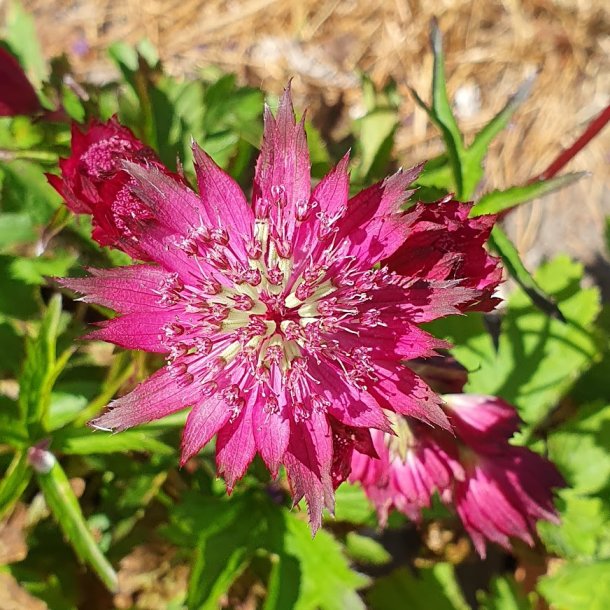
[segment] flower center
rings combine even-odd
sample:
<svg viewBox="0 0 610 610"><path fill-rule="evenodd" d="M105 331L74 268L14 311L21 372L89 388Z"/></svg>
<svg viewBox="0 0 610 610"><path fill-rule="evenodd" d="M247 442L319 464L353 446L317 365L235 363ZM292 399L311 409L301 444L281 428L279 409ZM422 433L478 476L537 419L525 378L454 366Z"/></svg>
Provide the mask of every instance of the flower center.
<svg viewBox="0 0 610 610"><path fill-rule="evenodd" d="M337 247L327 218L322 224L324 230L289 234L278 217L269 212L268 218L256 218L251 237L232 237L223 229L211 229L202 224L176 240L175 245L193 261L192 281L184 282L175 273L159 288L159 302L169 307L175 317L164 326L162 338L169 350L167 359L170 372L184 383L198 382L211 392L223 385L223 376L240 377L240 388L262 384L272 405L279 385L290 394L293 404L308 405L305 411L325 402L316 392L320 383L311 371L312 365L333 369L350 385L366 390L368 380L376 380L371 359L372 347L364 347L354 340L362 332L383 324L380 311L367 304L375 290L395 282L396 277L385 269L360 271L355 258L346 255L345 244ZM321 222L310 214L295 222Z"/></svg>

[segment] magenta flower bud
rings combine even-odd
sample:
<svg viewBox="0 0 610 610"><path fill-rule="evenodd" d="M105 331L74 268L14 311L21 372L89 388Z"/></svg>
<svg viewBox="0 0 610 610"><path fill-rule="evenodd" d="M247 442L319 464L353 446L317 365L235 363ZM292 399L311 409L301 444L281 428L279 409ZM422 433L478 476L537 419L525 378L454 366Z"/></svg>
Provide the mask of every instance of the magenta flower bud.
<svg viewBox="0 0 610 610"><path fill-rule="evenodd" d="M0 116L31 115L38 114L42 109L36 93L16 58L4 48L0 46L0 98Z"/></svg>

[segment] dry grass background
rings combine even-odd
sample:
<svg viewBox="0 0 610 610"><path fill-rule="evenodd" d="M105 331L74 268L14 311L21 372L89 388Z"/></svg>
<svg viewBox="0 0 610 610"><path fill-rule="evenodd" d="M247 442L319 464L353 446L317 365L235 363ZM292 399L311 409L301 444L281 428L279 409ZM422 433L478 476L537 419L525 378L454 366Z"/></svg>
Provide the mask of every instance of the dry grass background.
<svg viewBox="0 0 610 610"><path fill-rule="evenodd" d="M444 31L450 94L456 98L462 126L468 136L499 110L521 81L535 70L540 71L533 94L519 112L510 128L494 143L488 163L486 190L522 182L543 169L562 147L577 137L589 120L608 103L610 91L610 4L605 0L211 0L24 0L24 5L34 14L43 47L48 56L68 52L79 77L101 81L114 77L105 53L109 44L117 40L136 42L146 36L156 45L168 71L177 75L195 75L200 67L212 64L237 73L241 81L276 92L293 76L297 104L309 106L313 115L340 102L341 114L355 118L361 111L358 71L367 72L379 86L393 77L404 94L396 154L405 165L438 153L442 144L421 110L416 108L407 91L407 83L426 95L429 89L432 60L427 40L429 19L436 14ZM587 169L593 176L557 195L524 207L510 217L509 230L531 265L557 251L566 251L592 266L602 250L602 229L605 216L610 213L610 131L608 127L567 169Z"/></svg>

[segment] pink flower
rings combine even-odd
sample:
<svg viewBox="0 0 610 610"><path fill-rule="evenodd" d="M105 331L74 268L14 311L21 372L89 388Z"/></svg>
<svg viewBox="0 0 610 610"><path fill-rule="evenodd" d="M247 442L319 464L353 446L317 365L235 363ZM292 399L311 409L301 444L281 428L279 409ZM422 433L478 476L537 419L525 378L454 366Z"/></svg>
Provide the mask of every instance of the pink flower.
<svg viewBox="0 0 610 610"><path fill-rule="evenodd" d="M83 133L75 123L72 128L72 153L69 158L60 160L61 176L48 174L47 179L64 199L70 210L77 214L91 214L93 224L93 238L101 245L122 249L135 258L146 259L145 254L138 248L136 238L129 228L129 223L135 219L141 220L150 213L131 192L136 183L123 169L122 162L129 161L144 167L153 166L170 175L158 159L154 151L137 139L129 129L123 126L114 117L105 123L92 122Z"/></svg>
<svg viewBox="0 0 610 610"><path fill-rule="evenodd" d="M4 48L0 46L0 82L2 85L0 88L0 116L29 115L36 114L42 109L36 93L20 65L13 55Z"/></svg>
<svg viewBox="0 0 610 610"><path fill-rule="evenodd" d="M474 303L477 310L489 311L495 307L500 300L491 296L502 277L502 270L497 264L497 259L489 255L483 246L488 239L495 220L495 216L481 216L474 218L467 218L472 205L453 201L448 197L434 205L419 204L410 214L405 215L405 220L409 225L408 237L403 244L386 262L389 268L403 275L419 277L436 280L451 280L459 278L462 285L483 291L483 298L479 292Z"/></svg>
<svg viewBox="0 0 610 610"><path fill-rule="evenodd" d="M349 472L349 457L354 448L374 455L369 429L391 432L385 411L401 413L441 427L450 427L439 399L421 379L402 365L403 361L432 355L445 344L418 328L417 324L462 311L487 295L468 278L442 279L403 275L377 264L393 255L417 225L414 213L402 214L400 206L413 191L407 189L422 167L400 172L350 198L347 155L312 191L310 184L310 163L303 123L295 121L289 90L285 92L276 117L266 108L264 142L256 167L251 206L236 183L198 147L194 147L199 196L152 163L123 162L121 166L130 177L129 191L145 213L126 214L118 232L132 236L142 257L155 263L107 270L92 270L89 279L64 279L64 285L84 294L84 300L109 306L121 314L89 335L124 347L165 354L168 364L126 396L118 399L93 425L118 431L191 407L182 438L182 463L189 459L216 435L216 464L230 491L258 452L274 476L284 464L296 503L305 496L313 531L320 525L323 507L333 510L334 488Z"/></svg>
<svg viewBox="0 0 610 610"><path fill-rule="evenodd" d="M456 437L443 430L433 430L412 419L398 416L395 427L396 436L377 431L373 431L373 442L380 460L354 452L350 480L361 482L367 494L376 507L381 521L385 522L389 509L394 508L415 520L419 520L422 509L429 506L432 495L437 491L445 504L454 505L479 554L484 558L486 540L493 541L510 550L510 538L518 538L533 546L536 520L544 519L556 522L558 517L553 504L552 488L563 486L563 480L552 463L526 448L512 445L508 441L518 429L518 418L515 409L499 398L464 394L445 395L447 411Z"/></svg>

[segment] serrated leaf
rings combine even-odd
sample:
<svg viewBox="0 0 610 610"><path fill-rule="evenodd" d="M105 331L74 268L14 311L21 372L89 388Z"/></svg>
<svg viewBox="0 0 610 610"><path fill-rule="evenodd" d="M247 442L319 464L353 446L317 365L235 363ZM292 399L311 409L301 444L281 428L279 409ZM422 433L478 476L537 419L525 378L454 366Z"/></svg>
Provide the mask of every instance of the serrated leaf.
<svg viewBox="0 0 610 610"><path fill-rule="evenodd" d="M455 578L453 565L440 563L431 568L419 570L417 576L406 568L400 568L389 575L378 579L367 595L371 610L398 610L403 607L412 610L469 610L470 606L466 602Z"/></svg>
<svg viewBox="0 0 610 610"><path fill-rule="evenodd" d="M553 575L542 578L538 584L538 589L550 604L553 610L607 610L610 606L610 560L588 564L575 564L569 563L564 565Z"/></svg>
<svg viewBox="0 0 610 610"><path fill-rule="evenodd" d="M297 598L293 606L294 610L309 610L316 608L323 610L360 610L366 608L356 590L367 585L369 581L367 577L351 570L340 545L329 533L322 529L312 538L309 526L290 512L284 511L285 525L286 529L282 549L273 549L280 554L280 561L292 562L296 558L300 571L300 581ZM281 606L276 606L277 610L281 610Z"/></svg>
<svg viewBox="0 0 610 610"><path fill-rule="evenodd" d="M539 181L521 186L514 186L502 191L494 191L484 194L472 208L470 214L471 217L479 216L485 214L496 214L513 208L521 204L554 192L574 183L583 177L587 175L587 172L570 173L543 181Z"/></svg>
<svg viewBox="0 0 610 610"><path fill-rule="evenodd" d="M512 577L495 577L491 583L489 592L480 596L479 600L481 603L479 610L531 610L533 607L531 602Z"/></svg>
<svg viewBox="0 0 610 610"><path fill-rule="evenodd" d="M586 494L597 493L610 484L610 406L601 407L595 404L581 408L576 419L568 422L552 433L548 440L548 448L550 457L561 470L573 489L579 493Z"/></svg>
<svg viewBox="0 0 610 610"><path fill-rule="evenodd" d="M246 567L255 554L263 553L269 557L272 566L267 598L264 604L264 610L315 610L365 609L357 590L369 583L368 578L351 569L339 542L324 530L319 530L314 539L306 522L293 512L272 503L266 495L248 493L228 500L206 496L205 500L196 494L186 495L181 505L172 510L172 524L165 532L175 543L189 547L193 545L193 531L199 532L195 562L189 588L189 609L217 608L219 596L223 595Z"/></svg>
<svg viewBox="0 0 610 610"><path fill-rule="evenodd" d="M188 607L194 610L213 610L218 607L219 599L247 566L257 549L264 545L266 521L254 502L241 501L227 502L212 500L214 518L202 523L198 538L195 558L189 582Z"/></svg>
<svg viewBox="0 0 610 610"><path fill-rule="evenodd" d="M582 266L562 256L540 267L535 276L536 282L557 301L566 319L566 323L553 319L539 311L521 289L516 290L508 300L506 313L502 319L497 349L479 314L470 314L465 318L441 321L430 326L436 335L448 338L455 345L451 352L470 372L466 392L501 396L518 407L520 415L530 425L541 420L599 355L600 346L593 324L600 310L599 293L596 288L582 289L580 285L583 273Z"/></svg>
<svg viewBox="0 0 610 610"><path fill-rule="evenodd" d="M601 555L600 550L605 542L610 536L610 515L601 498L589 497L579 497L571 490L566 490L562 495L564 505L560 512L561 523L557 524L544 521L538 522L538 531L546 547L552 552L569 559L606 559L610 558Z"/></svg>
<svg viewBox="0 0 610 610"><path fill-rule="evenodd" d="M95 542L82 513L79 503L62 468L55 460L53 465L47 473L36 473L38 482L50 510L60 527L64 535L81 561L91 567L109 591L117 591L118 579L114 570Z"/></svg>

